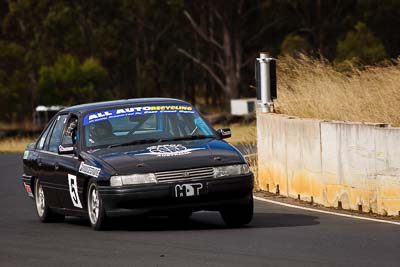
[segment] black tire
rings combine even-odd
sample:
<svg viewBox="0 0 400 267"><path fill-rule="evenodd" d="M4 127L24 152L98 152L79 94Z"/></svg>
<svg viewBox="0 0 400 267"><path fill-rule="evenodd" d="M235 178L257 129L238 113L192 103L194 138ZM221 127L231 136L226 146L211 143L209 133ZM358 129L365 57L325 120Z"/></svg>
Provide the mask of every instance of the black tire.
<svg viewBox="0 0 400 267"><path fill-rule="evenodd" d="M228 227L240 227L250 223L253 217L254 207L253 200L253 196L251 195L249 200L248 203L227 207L220 211L222 217L225 223Z"/></svg>
<svg viewBox="0 0 400 267"><path fill-rule="evenodd" d="M34 183L34 195L36 210L40 221L45 223L50 222L60 222L64 221L65 217L64 215L58 214L53 212L49 207L47 203L43 188L39 179L36 179Z"/></svg>
<svg viewBox="0 0 400 267"><path fill-rule="evenodd" d="M89 183L88 190L86 195L87 199L87 206L90 224L94 230L103 230L106 228L107 222L107 218L101 197L99 194L97 184L93 181Z"/></svg>

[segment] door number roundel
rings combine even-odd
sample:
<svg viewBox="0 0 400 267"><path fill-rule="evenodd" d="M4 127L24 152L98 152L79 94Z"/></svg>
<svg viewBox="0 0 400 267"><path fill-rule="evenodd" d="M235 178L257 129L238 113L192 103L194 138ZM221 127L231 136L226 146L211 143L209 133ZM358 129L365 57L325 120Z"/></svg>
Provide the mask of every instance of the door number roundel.
<svg viewBox="0 0 400 267"><path fill-rule="evenodd" d="M80 200L79 197L77 183L77 177L74 175L68 174L68 176L69 190L72 202L75 207L82 208L82 205Z"/></svg>

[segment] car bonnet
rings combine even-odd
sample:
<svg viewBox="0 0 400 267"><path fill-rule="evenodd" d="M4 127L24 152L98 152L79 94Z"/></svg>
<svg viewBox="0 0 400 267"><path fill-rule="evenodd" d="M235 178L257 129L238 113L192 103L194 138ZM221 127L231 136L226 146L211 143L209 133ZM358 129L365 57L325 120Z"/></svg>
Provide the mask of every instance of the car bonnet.
<svg viewBox="0 0 400 267"><path fill-rule="evenodd" d="M180 141L151 144L145 144L122 147L108 148L95 151L89 153L113 167L117 173L122 175L126 174L156 172L173 170L199 168L203 167L244 163L245 161L239 151L225 141L212 139Z"/></svg>

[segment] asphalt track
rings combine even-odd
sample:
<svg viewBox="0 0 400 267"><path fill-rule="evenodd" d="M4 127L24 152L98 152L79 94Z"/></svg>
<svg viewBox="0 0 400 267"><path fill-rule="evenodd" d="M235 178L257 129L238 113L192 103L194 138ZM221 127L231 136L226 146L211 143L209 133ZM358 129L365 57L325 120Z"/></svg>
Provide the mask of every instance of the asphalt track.
<svg viewBox="0 0 400 267"><path fill-rule="evenodd" d="M20 182L21 168L21 155L0 155L0 266L192 266L373 266L400 266L400 226L365 221L309 212L256 201L254 221L247 227L238 229L229 229L224 226L219 214L206 212L195 213L187 224L180 225L174 224L161 217L137 221L134 219L114 221L112 229L104 232L93 231L87 221L70 217L63 223L44 224L39 222L36 216L33 203L25 194Z"/></svg>

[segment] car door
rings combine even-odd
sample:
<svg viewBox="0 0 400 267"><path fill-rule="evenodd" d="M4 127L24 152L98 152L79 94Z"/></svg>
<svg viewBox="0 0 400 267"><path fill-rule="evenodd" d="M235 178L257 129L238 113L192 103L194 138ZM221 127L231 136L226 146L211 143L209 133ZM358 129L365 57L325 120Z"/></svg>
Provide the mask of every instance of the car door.
<svg viewBox="0 0 400 267"><path fill-rule="evenodd" d="M59 154L59 147L62 143L63 135L65 131L70 114L59 114L54 122L54 125L44 147L40 152L38 161L40 166L41 174L41 180L45 191L46 197L49 201L50 206L69 210L77 208L82 208L81 202L78 202L71 193L75 194L75 187L73 182L76 181L76 175L79 164L78 157L74 154Z"/></svg>
<svg viewBox="0 0 400 267"><path fill-rule="evenodd" d="M56 148L56 144L61 137L61 133L68 115L66 114L62 114L57 116L54 120L47 136L43 144L43 140L41 139L37 148L38 155L37 160L37 164L38 172L37 176L41 181L48 205L51 207L61 208L61 200L59 196L63 189L61 184L57 177L57 163L58 149Z"/></svg>
<svg viewBox="0 0 400 267"><path fill-rule="evenodd" d="M84 179L80 176L78 176L78 172L80 164L80 161L77 155L77 139L78 135L77 131L78 127L77 123L78 119L76 115L70 114L64 127L60 141L57 147L74 147L74 152L70 154L58 154L56 161L56 164L58 169L56 177L63 189L59 196L61 199L63 209L78 211L84 211L85 204L82 198L83 192ZM75 125L72 128L71 125Z"/></svg>
<svg viewBox="0 0 400 267"><path fill-rule="evenodd" d="M47 125L43 131L35 145L33 152L31 152L30 162L28 163L32 176L39 179L45 183L48 170L47 170L46 166L43 166L43 157L44 157L43 153L46 149L46 143L48 140L55 123L55 119L52 119ZM43 189L46 196L46 201L50 207L58 207L58 199L55 193L53 191L55 190L51 186L42 184ZM33 192L33 185L31 185L32 189Z"/></svg>

